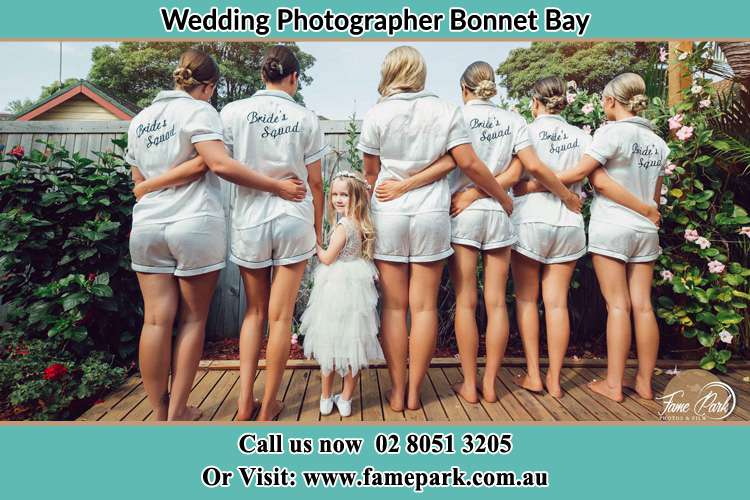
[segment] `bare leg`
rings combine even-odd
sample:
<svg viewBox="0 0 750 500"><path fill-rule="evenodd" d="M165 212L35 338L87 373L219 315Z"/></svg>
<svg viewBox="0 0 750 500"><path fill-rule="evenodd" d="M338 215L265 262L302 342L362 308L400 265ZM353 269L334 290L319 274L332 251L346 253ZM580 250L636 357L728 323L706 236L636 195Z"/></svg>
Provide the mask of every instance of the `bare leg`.
<svg viewBox="0 0 750 500"><path fill-rule="evenodd" d="M494 402L498 399L495 390L495 382L507 345L509 334L509 322L506 301L506 291L511 251L509 247L484 252L484 297L488 320L486 334L486 364L482 384L482 390L484 399L489 402Z"/></svg>
<svg viewBox="0 0 750 500"><path fill-rule="evenodd" d="M297 263L286 266L278 266L274 268L270 295L268 319L269 323L269 334L266 352L266 378L262 406L257 418L258 421L268 421L276 417L284 405L276 398L289 355L291 343L291 327L294 307L307 261Z"/></svg>
<svg viewBox="0 0 750 500"><path fill-rule="evenodd" d="M622 390L625 365L630 350L631 338L631 305L626 276L626 266L624 262L605 256L594 254L592 259L599 284L607 305L607 376L606 380L592 382L588 385L592 390L609 398L619 402L623 400Z"/></svg>
<svg viewBox="0 0 750 500"><path fill-rule="evenodd" d="M633 314L638 361L638 370L633 387L640 396L645 399L653 399L652 378L658 355L659 339L659 330L652 306L651 295L653 276L654 262L636 263L627 265L627 275Z"/></svg>
<svg viewBox="0 0 750 500"><path fill-rule="evenodd" d="M437 312L437 296L444 263L442 260L437 262L423 263L410 263L411 276L409 282L409 303L411 319L411 328L409 338L409 371L408 376L409 382L407 398L407 407L412 410L420 408L420 387L429 367L435 349L438 323Z"/></svg>
<svg viewBox="0 0 750 500"><path fill-rule="evenodd" d="M570 324L568 306L568 292L573 273L577 262L573 261L564 263L545 265L542 271L542 293L545 309L545 315L547 331L547 341L549 357L549 366L545 379L547 391L554 397L559 398L563 395L560 385L560 375L564 359L568 346L570 334Z"/></svg>
<svg viewBox="0 0 750 500"><path fill-rule="evenodd" d="M456 296L456 305L454 326L460 361L464 378L462 382L453 386L454 391L470 403L478 403L477 383L478 329L476 319L477 297L477 262L478 250L469 246L454 244L453 247L455 252L449 261L449 268L452 282Z"/></svg>
<svg viewBox="0 0 750 500"><path fill-rule="evenodd" d="M346 373L343 379L343 389L340 397L344 400L351 401L355 388L356 381L358 380L360 371L358 372L357 377L353 377L351 370Z"/></svg>
<svg viewBox="0 0 750 500"><path fill-rule="evenodd" d="M211 301L219 274L220 272L216 271L198 276L178 278L180 293L180 304L178 325L173 354L172 387L169 408L169 420L197 420L200 416L200 411L196 408L190 408L186 406L198 366L202 354L205 335L205 329Z"/></svg>
<svg viewBox="0 0 750 500"><path fill-rule="evenodd" d="M238 400L238 407L237 420L249 420L254 410L254 382L258 364L259 352L262 344L269 302L271 267L259 269L251 269L239 267L246 296L246 309L240 332L239 352L240 360L240 392Z"/></svg>
<svg viewBox="0 0 750 500"><path fill-rule="evenodd" d="M167 420L169 403L168 386L170 367L172 335L172 329L179 302L179 293L176 279L170 274L157 274L137 273L139 283L144 301L144 320L139 345L139 362L141 375L149 402L154 411L157 420Z"/></svg>
<svg viewBox="0 0 750 500"><path fill-rule="evenodd" d="M326 375L321 370L321 398L326 399L330 398L332 394L332 389L335 377L335 371L331 371L330 373Z"/></svg>
<svg viewBox="0 0 750 500"><path fill-rule="evenodd" d="M541 391L543 387L539 365L539 311L538 307L540 263L516 252L512 252L512 263L511 267L515 292L516 310L516 315L527 364L527 376L517 381L520 386L531 391Z"/></svg>
<svg viewBox="0 0 750 500"><path fill-rule="evenodd" d="M382 298L381 323L382 346L387 363L392 385L388 403L393 411L403 411L406 388L408 343L406 320L406 314L409 298L409 268L408 264L380 261L375 261L379 272Z"/></svg>

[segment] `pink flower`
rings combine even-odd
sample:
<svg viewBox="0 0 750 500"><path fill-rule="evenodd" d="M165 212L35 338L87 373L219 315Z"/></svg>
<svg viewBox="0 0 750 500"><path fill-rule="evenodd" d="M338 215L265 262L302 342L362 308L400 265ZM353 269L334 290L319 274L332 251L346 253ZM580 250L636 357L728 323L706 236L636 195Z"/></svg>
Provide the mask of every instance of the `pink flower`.
<svg viewBox="0 0 750 500"><path fill-rule="evenodd" d="M725 269L725 265L718 261L714 260L708 263L708 269L710 273L718 274L722 273Z"/></svg>
<svg viewBox="0 0 750 500"><path fill-rule="evenodd" d="M659 47L659 61L662 63L666 62L668 58L668 51L662 46L663 47Z"/></svg>
<svg viewBox="0 0 750 500"><path fill-rule="evenodd" d="M583 131L590 135L591 133L591 126L589 125L583 125L582 128Z"/></svg>
<svg viewBox="0 0 750 500"><path fill-rule="evenodd" d="M695 244L699 246L700 246L701 249L705 249L711 247L711 244L709 240L704 237L700 237L695 240Z"/></svg>
<svg viewBox="0 0 750 500"><path fill-rule="evenodd" d="M585 200L586 199L588 198L587 192L583 191L580 194L580 198Z"/></svg>
<svg viewBox="0 0 750 500"><path fill-rule="evenodd" d="M711 104L711 99L709 98L705 98L707 99L700 100L699 103L699 107L702 108L708 108Z"/></svg>
<svg viewBox="0 0 750 500"><path fill-rule="evenodd" d="M673 273L671 271L667 270L663 270L660 274L663 280L671 283L674 277Z"/></svg>
<svg viewBox="0 0 750 500"><path fill-rule="evenodd" d="M691 93L694 95L698 95L702 93L703 91L703 87L700 85L696 85L698 84L691 86Z"/></svg>
<svg viewBox="0 0 750 500"><path fill-rule="evenodd" d="M671 117L668 121L670 130L674 130L679 129L682 127L682 120L684 119L684 115L680 113Z"/></svg>
<svg viewBox="0 0 750 500"><path fill-rule="evenodd" d="M568 104L570 104L575 101L576 95L572 93L567 93L566 98Z"/></svg>
<svg viewBox="0 0 750 500"><path fill-rule="evenodd" d="M676 167L676 166L674 163L670 162L665 167L664 171L665 175L670 175L675 171Z"/></svg>
<svg viewBox="0 0 750 500"><path fill-rule="evenodd" d="M298 342L298 336L297 334L293 334L291 337L291 343L292 345L296 345Z"/></svg>
<svg viewBox="0 0 750 500"><path fill-rule="evenodd" d="M689 126L683 126L683 127L679 129L676 133L676 137L682 141L686 141L692 137L694 128Z"/></svg>
<svg viewBox="0 0 750 500"><path fill-rule="evenodd" d="M690 242L692 242L696 241L699 237L697 230L691 229L686 229L684 235L684 239Z"/></svg>
<svg viewBox="0 0 750 500"><path fill-rule="evenodd" d="M594 110L595 109L593 104L589 103L586 103L581 109L582 112L586 115L587 115L593 112Z"/></svg>
<svg viewBox="0 0 750 500"><path fill-rule="evenodd" d="M733 337L731 333L726 330L722 330L719 334L720 340L725 343L730 344L731 344Z"/></svg>
<svg viewBox="0 0 750 500"><path fill-rule="evenodd" d="M739 231L739 234L747 236L749 239L750 237L750 226L744 226L746 227L742 227Z"/></svg>
<svg viewBox="0 0 750 500"><path fill-rule="evenodd" d="M15 157L19 161L24 157L25 151L23 147L19 145L18 145L12 149L9 154Z"/></svg>

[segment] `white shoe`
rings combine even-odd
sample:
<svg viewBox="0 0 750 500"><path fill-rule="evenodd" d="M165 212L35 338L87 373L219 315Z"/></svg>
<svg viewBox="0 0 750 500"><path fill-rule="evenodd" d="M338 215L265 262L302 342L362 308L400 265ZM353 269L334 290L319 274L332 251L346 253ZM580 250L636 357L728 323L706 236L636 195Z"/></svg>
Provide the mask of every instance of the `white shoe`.
<svg viewBox="0 0 750 500"><path fill-rule="evenodd" d="M334 397L324 398L321 395L320 402L320 411L321 415L328 415L332 412L334 404Z"/></svg>
<svg viewBox="0 0 750 500"><path fill-rule="evenodd" d="M337 394L333 396L333 401L338 409L339 412L342 417L349 417L351 414L351 406L352 400L344 400L341 396L341 394Z"/></svg>

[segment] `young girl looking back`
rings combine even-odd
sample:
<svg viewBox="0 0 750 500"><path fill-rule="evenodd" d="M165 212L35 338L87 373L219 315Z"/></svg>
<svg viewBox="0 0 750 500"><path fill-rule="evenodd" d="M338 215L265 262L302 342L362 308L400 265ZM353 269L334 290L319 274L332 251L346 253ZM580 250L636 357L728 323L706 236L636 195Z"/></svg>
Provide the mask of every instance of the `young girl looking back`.
<svg viewBox="0 0 750 500"><path fill-rule="evenodd" d="M307 308L302 316L301 333L305 334L304 351L306 356L313 357L320 363L322 375L321 414L328 415L335 404L343 417L351 415L351 400L359 370L368 366L369 360L384 358L377 339L378 327L377 305L378 297L374 282L377 273L372 263L374 231L369 212L369 193L365 180L359 175L349 172L341 172L334 177L328 201L328 216L333 229L327 250L318 245L317 254L321 264L316 269L313 288ZM345 379L342 394L331 395L335 369Z"/></svg>

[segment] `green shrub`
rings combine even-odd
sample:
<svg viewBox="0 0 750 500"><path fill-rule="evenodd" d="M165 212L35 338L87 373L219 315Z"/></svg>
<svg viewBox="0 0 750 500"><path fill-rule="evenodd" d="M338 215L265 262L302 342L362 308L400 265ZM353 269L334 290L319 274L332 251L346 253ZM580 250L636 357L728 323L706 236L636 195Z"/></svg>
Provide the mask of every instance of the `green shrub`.
<svg viewBox="0 0 750 500"><path fill-rule="evenodd" d="M133 197L127 168L118 153L97 153L98 160L94 161L45 142L46 150L26 153L16 146L6 156L0 176L0 289L6 321L0 337L4 346L28 346L29 354L22 359L6 349L0 356L3 369L0 385L0 397L9 394L13 404L29 405L35 400L34 418L62 417L71 401L90 396L92 391L108 387L123 375L122 369L111 367L112 362L125 364L135 352L142 311L136 278L129 268L128 243ZM64 390L53 390L51 382L38 379L38 368L49 363L60 363L68 367ZM20 371L7 382L15 367ZM125 142L117 139L116 144L122 148Z"/></svg>

